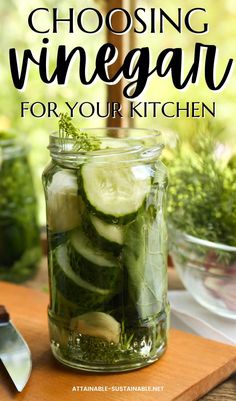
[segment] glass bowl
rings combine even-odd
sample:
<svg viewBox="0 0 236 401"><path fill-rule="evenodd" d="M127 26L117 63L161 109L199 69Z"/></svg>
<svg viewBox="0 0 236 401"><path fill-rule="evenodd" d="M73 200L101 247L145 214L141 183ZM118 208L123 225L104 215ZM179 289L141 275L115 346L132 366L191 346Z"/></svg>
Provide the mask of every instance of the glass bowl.
<svg viewBox="0 0 236 401"><path fill-rule="evenodd" d="M170 253L175 267L183 283L186 288L196 301L206 308L214 313L227 318L236 319L236 247L229 246L222 244L212 242L188 235L175 229L170 229Z"/></svg>

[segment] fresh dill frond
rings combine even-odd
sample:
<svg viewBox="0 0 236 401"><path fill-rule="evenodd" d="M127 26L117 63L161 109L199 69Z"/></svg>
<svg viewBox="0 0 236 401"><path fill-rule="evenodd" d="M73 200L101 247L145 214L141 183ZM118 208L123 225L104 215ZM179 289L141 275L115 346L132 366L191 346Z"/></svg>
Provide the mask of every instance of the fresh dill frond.
<svg viewBox="0 0 236 401"><path fill-rule="evenodd" d="M170 181L168 199L168 208L169 220L174 226L188 234L215 242L219 242L236 247L236 164L233 156L226 165L217 155L217 151L219 145L213 136L209 132L204 135L199 134L197 143L195 149L186 149L182 144L176 152L175 156L169 165L170 177Z"/></svg>
<svg viewBox="0 0 236 401"><path fill-rule="evenodd" d="M66 113L61 113L58 125L59 125L59 137L62 141L68 138L70 138L74 140L73 150L78 152L79 151L86 151L84 152L99 150L101 145L101 141L97 138L95 136L89 135L85 132L82 132L79 128L75 127L72 121L72 118Z"/></svg>
<svg viewBox="0 0 236 401"><path fill-rule="evenodd" d="M122 348L126 350L130 349L131 343L134 337L134 333L133 333L129 335L126 333L124 321L122 321L121 324L121 336Z"/></svg>

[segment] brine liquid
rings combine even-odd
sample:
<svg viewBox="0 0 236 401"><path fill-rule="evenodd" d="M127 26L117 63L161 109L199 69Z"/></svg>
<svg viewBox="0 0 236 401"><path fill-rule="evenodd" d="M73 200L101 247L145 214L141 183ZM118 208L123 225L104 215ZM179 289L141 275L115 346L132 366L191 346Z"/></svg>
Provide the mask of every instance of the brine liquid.
<svg viewBox="0 0 236 401"><path fill-rule="evenodd" d="M80 369L91 371L119 371L135 369L153 362L162 355L166 347L168 327L167 279L166 258L166 230L164 209L165 197L165 182L157 177L153 169L145 165L137 165L122 164L122 171L117 169L113 185L108 186L113 176L105 174L110 165L95 167L97 182L89 182L85 185L80 170L65 169L58 171L58 167L52 167L53 178L48 175L45 185L47 196L50 295L49 322L52 351L56 358L64 364ZM101 193L108 199L111 194L110 186L117 191L118 197L117 204L109 202L109 210L104 214ZM89 184L93 189L93 199L99 199L102 211L91 206L88 194ZM120 211L119 218L115 218L110 208L114 211L125 198L124 216ZM100 175L104 177L105 187L98 185ZM132 186L128 183L135 184L138 193L132 192ZM139 199L137 208L135 196ZM96 172L99 167L101 175Z"/></svg>
<svg viewBox="0 0 236 401"><path fill-rule="evenodd" d="M52 352L57 359L64 364L78 369L92 371L119 371L132 370L154 362L165 352L167 341L166 337L168 320L168 306L167 313L164 311L148 322L144 322L138 327L127 328L125 332L121 333L120 340L118 344L106 341L101 338L83 335L71 330L67 327L62 327L61 321L56 318L53 313L49 312L49 324Z"/></svg>

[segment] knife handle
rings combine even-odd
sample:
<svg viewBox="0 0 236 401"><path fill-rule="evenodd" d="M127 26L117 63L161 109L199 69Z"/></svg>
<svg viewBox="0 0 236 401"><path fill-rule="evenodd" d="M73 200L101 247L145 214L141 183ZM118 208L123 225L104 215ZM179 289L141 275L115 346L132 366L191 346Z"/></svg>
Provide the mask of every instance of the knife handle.
<svg viewBox="0 0 236 401"><path fill-rule="evenodd" d="M0 306L0 323L5 323L9 322L10 318L9 314L6 309L5 306L1 305Z"/></svg>

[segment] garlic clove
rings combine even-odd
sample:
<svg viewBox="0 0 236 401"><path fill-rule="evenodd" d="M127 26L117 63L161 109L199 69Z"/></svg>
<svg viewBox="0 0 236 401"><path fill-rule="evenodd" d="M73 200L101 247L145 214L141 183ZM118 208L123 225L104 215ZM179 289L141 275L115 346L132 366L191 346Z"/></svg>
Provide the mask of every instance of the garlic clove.
<svg viewBox="0 0 236 401"><path fill-rule="evenodd" d="M99 337L104 339L109 342L117 343L119 342L120 334L121 330L120 323L113 318L113 317L108 314L101 312L90 312L71 319L70 326L71 330L75 330L82 334L95 337Z"/></svg>

